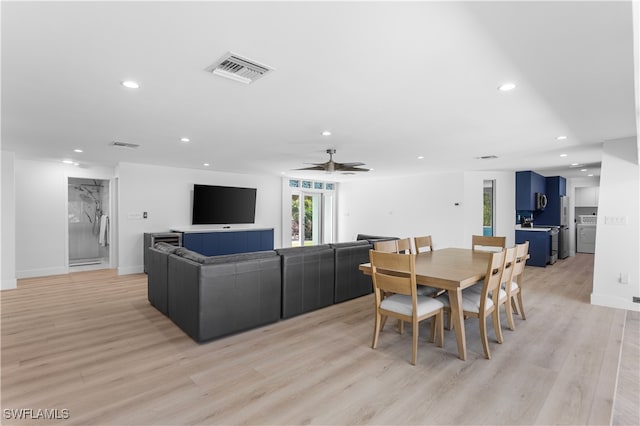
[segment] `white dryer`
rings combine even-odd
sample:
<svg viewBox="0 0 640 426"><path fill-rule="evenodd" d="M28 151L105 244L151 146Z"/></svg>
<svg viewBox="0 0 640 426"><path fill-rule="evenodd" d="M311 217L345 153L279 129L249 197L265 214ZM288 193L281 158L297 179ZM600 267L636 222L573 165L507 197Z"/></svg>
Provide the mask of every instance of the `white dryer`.
<svg viewBox="0 0 640 426"><path fill-rule="evenodd" d="M597 216L593 215L578 215L578 222L576 226L576 237L577 241L576 246L576 251L584 253L594 253L595 251L596 228L597 220Z"/></svg>

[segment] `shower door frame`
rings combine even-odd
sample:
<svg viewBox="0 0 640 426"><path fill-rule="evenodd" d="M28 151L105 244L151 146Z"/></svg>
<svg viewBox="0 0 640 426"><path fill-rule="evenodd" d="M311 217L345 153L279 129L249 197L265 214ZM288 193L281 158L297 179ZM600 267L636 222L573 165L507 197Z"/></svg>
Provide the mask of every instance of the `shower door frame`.
<svg viewBox="0 0 640 426"><path fill-rule="evenodd" d="M117 245L117 222L114 215L116 211L117 195L117 178L110 176L88 176L67 174L64 178L68 189L69 179L81 179L102 181L107 181L109 186L107 193L108 207L107 211L103 211L109 218L109 234L108 257L108 262L100 267L99 265L92 269L110 269L117 268L117 264L116 259L117 253L116 249ZM64 227L65 227L65 263L67 271L75 267L83 267L79 265L77 266L71 264L69 257L70 253L69 228L69 196L67 188L66 195L66 211Z"/></svg>

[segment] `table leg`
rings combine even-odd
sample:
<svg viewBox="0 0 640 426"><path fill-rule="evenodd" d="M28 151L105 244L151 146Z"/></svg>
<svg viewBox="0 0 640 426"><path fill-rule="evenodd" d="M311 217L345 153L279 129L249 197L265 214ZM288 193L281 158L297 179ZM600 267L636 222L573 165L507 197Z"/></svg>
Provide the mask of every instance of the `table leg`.
<svg viewBox="0 0 640 426"><path fill-rule="evenodd" d="M463 315L462 300L462 293L460 289L455 290L449 290L448 292L451 309L451 319L453 322L458 347L459 357L462 361L466 360L466 340Z"/></svg>

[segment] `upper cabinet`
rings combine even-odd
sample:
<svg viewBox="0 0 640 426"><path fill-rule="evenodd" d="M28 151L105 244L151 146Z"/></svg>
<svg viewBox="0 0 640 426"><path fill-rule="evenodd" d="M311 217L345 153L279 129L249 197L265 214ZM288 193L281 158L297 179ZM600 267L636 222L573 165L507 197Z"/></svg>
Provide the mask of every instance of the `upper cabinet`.
<svg viewBox="0 0 640 426"><path fill-rule="evenodd" d="M532 211L536 210L536 193L545 194L546 190L546 184L545 177L532 171L521 171L516 173L516 210L525 210Z"/></svg>
<svg viewBox="0 0 640 426"><path fill-rule="evenodd" d="M598 207L599 191L599 187L579 187L575 189L575 207Z"/></svg>

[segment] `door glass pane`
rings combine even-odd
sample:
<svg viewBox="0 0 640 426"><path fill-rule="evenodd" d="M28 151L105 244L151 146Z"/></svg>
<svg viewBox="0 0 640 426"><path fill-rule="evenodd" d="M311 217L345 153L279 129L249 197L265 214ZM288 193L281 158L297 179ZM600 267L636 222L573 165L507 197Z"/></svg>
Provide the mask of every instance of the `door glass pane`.
<svg viewBox="0 0 640 426"><path fill-rule="evenodd" d="M304 237L303 244L306 246L313 245L317 245L321 243L321 235L320 231L321 219L321 194L304 194Z"/></svg>
<svg viewBox="0 0 640 426"><path fill-rule="evenodd" d="M485 180L483 187L483 236L492 236L495 234L494 225L494 191L495 181L491 180Z"/></svg>
<svg viewBox="0 0 640 426"><path fill-rule="evenodd" d="M297 247L301 246L300 241L300 196L297 194L292 194L291 199L291 247Z"/></svg>
<svg viewBox="0 0 640 426"><path fill-rule="evenodd" d="M333 194L324 193L323 196L323 234L322 243L333 243Z"/></svg>

